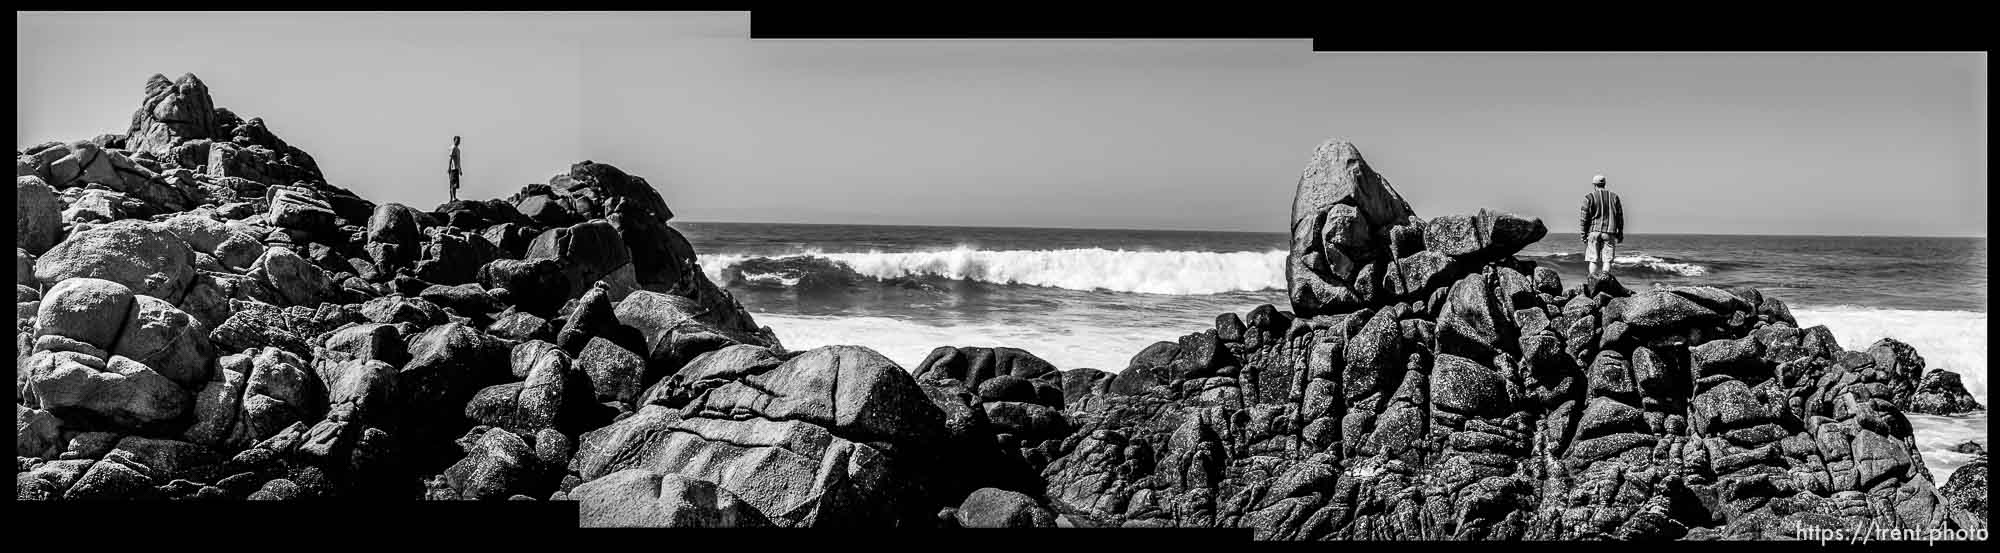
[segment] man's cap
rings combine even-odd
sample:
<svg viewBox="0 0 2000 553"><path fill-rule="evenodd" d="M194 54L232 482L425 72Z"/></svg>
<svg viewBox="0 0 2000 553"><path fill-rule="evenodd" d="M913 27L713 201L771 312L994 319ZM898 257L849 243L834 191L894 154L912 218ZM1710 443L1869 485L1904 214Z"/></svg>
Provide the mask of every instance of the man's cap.
<svg viewBox="0 0 2000 553"><path fill-rule="evenodd" d="M1606 181L1606 177L1600 174L1595 176L1591 179L1593 184L1604 184Z"/></svg>

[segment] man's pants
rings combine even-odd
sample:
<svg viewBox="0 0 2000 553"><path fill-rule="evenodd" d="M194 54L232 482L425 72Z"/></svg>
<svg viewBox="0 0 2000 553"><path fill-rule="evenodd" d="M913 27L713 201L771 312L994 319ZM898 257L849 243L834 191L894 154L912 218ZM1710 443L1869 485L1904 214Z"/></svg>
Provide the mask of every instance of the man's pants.
<svg viewBox="0 0 2000 553"><path fill-rule="evenodd" d="M1603 232L1590 232L1587 237L1585 243L1584 257L1587 265L1587 271L1591 274L1602 273L1608 273L1615 254L1615 242L1610 234Z"/></svg>

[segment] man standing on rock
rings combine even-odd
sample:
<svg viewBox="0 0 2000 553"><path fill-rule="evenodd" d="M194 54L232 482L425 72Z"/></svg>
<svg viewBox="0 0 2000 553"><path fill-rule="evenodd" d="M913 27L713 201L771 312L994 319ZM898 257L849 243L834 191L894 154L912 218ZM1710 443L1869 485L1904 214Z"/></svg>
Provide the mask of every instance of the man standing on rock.
<svg viewBox="0 0 2000 553"><path fill-rule="evenodd" d="M1584 256L1589 274L1608 273L1615 254L1615 244L1622 242L1623 220L1622 204L1618 195L1606 189L1606 176L1595 175L1592 182L1595 189L1586 197L1581 209L1581 220L1580 227L1584 244Z"/></svg>
<svg viewBox="0 0 2000 553"><path fill-rule="evenodd" d="M460 187L460 176L462 172L461 166L460 137L455 135L449 157L448 171L449 181L449 201L457 202L457 193Z"/></svg>

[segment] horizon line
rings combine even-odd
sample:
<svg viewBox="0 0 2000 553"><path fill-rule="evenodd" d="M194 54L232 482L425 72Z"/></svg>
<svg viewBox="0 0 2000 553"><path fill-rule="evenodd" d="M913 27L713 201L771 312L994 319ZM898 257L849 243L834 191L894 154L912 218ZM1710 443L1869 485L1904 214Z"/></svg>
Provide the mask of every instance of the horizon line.
<svg viewBox="0 0 2000 553"><path fill-rule="evenodd" d="M727 221L682 219L678 218L672 222L696 224L748 224L822 226L947 228L992 229L1079 230L1165 232L1213 232L1247 234L1267 234L1284 235L1289 233L1282 231L1265 231L1201 228L1151 228L1063 226L1005 225L965 225L890 223L838 223L771 221L747 221L741 220ZM1782 233L1648 232L1644 233L1627 233L1634 236L1743 236L1776 237L1863 238L1949 238L1986 239L1987 235L1854 234Z"/></svg>

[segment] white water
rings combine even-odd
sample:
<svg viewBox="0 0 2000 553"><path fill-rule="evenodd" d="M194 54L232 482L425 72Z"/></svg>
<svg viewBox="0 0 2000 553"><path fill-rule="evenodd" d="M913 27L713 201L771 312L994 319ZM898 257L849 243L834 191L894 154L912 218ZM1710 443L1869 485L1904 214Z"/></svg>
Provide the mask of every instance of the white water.
<svg viewBox="0 0 2000 553"><path fill-rule="evenodd" d="M845 317L752 313L758 324L772 327L787 350L804 350L825 345L852 344L870 347L908 370L914 370L933 349L940 346L1004 346L1024 349L1064 370L1084 367L1116 372L1125 368L1132 356L1154 342L1175 340L1190 329L1090 328L1046 329L1004 324L934 325L887 317Z"/></svg>
<svg viewBox="0 0 2000 553"><path fill-rule="evenodd" d="M1926 369L1943 369L1959 373L1969 393L1983 405L1988 404L1987 345L1987 314L1979 312L1894 310L1844 306L1827 308L1795 308L1792 312L1802 328L1823 324L1831 331L1842 349L1864 351L1877 340L1888 336L1910 344L1926 362Z"/></svg>
<svg viewBox="0 0 2000 553"><path fill-rule="evenodd" d="M874 252L811 252L796 254L840 262L861 275L882 279L927 276L992 283L1043 286L1077 290L1099 290L1155 294L1201 295L1284 288L1286 251L1276 250L1257 252L1140 251L1089 249L991 251L960 247L948 250L894 253ZM733 282L740 276L725 274L739 263L756 256L737 254L702 255L700 262L711 281Z"/></svg>
<svg viewBox="0 0 2000 553"><path fill-rule="evenodd" d="M1614 255L1612 263L1614 269L1618 267L1626 267L1645 268L1661 273L1668 273L1683 276L1702 276L1708 274L1709 268L1700 264L1668 261L1662 258L1646 255ZM1574 255L1579 263L1582 254L1577 252L1564 252L1550 255L1553 257L1561 257L1568 258ZM1522 257L1533 259L1540 256L1533 254L1522 254Z"/></svg>
<svg viewBox="0 0 2000 553"><path fill-rule="evenodd" d="M1926 362L1926 369L1943 369L1959 373L1968 393L1989 409L1987 362L1987 314L1975 312L1898 310L1848 306L1794 309L1793 314L1802 327L1825 325L1833 334L1841 347L1848 350L1864 350L1882 337L1891 337L1910 344ZM1919 449L1937 484L1944 485L1951 472L1975 456L1950 451L1952 447L1969 440L1987 445L1987 412L1967 416L1949 417L1909 414Z"/></svg>

